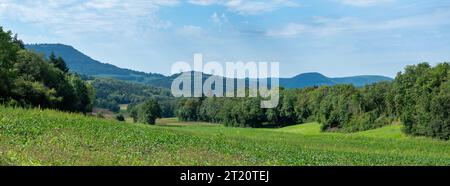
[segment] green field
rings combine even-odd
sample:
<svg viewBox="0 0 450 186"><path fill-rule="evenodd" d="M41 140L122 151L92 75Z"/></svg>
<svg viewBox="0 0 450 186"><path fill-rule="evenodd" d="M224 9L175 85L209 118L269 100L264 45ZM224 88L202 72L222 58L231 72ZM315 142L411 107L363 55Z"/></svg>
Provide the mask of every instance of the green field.
<svg viewBox="0 0 450 186"><path fill-rule="evenodd" d="M277 129L254 129L230 128L204 123L185 123L179 122L175 119L165 119L158 121L158 126L126 123L47 110L25 110L0 107L0 165L450 165L450 142L424 138L408 137L402 134L400 125L394 125L374 130L351 134L329 133L321 133L319 124L312 123Z"/></svg>

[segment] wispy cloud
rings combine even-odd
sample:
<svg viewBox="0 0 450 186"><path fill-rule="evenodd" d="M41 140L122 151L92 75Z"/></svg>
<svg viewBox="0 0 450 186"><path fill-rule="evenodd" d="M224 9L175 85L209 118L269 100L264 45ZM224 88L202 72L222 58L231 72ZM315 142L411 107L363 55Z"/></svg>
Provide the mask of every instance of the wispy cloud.
<svg viewBox="0 0 450 186"><path fill-rule="evenodd" d="M269 0L265 1L255 0L231 0L227 1L223 0L190 0L189 3L197 5L206 6L215 4L220 5L227 7L229 11L235 12L242 15L257 15L262 14L267 12L271 12L284 7L296 7L300 5L294 1L288 0Z"/></svg>
<svg viewBox="0 0 450 186"><path fill-rule="evenodd" d="M179 30L181 34L188 36L204 36L205 34L205 32L202 27L193 25L185 25Z"/></svg>
<svg viewBox="0 0 450 186"><path fill-rule="evenodd" d="M388 3L391 3L395 1L393 0L338 0L342 3L348 5L362 7L368 7L373 6L380 5Z"/></svg>
<svg viewBox="0 0 450 186"><path fill-rule="evenodd" d="M157 0L135 1L132 2L123 0L68 0L64 1L52 0L25 0L21 1L9 0L3 0L0 3L0 16L13 20L29 24L35 24L40 26L44 26L55 33L71 32L72 34L90 32L128 32L135 28L144 29L158 29L170 27L170 22L161 20L155 14L161 6L173 6L179 3L177 0Z"/></svg>
<svg viewBox="0 0 450 186"><path fill-rule="evenodd" d="M282 37L289 37L298 35L306 32L311 31L312 28L309 26L305 24L295 23L288 23L286 26L280 29L276 29L270 30L267 32L267 35L271 36Z"/></svg>
<svg viewBox="0 0 450 186"><path fill-rule="evenodd" d="M335 36L339 34L345 34L360 33L400 29L428 29L446 25L450 25L450 12L446 11L437 11L430 14L425 14L413 16L397 18L388 20L374 21L369 21L354 17L330 18L318 17L314 18L313 23L308 24L304 23L289 23L282 27L269 30L266 34L273 37L294 37L304 35L319 37L330 36Z"/></svg>
<svg viewBox="0 0 450 186"><path fill-rule="evenodd" d="M192 4L206 6L211 5L219 2L216 0L189 0L188 2Z"/></svg>

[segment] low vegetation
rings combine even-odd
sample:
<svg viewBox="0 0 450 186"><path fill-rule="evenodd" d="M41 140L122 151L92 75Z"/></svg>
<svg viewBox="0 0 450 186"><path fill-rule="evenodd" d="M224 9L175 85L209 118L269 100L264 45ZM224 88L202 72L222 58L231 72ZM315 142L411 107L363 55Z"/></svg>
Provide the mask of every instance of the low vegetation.
<svg viewBox="0 0 450 186"><path fill-rule="evenodd" d="M156 126L137 124L131 124L76 114L70 114L57 111L33 109L29 110L0 107L0 165L7 165L377 165L450 165L450 155L449 142L420 137L409 137L401 133L399 125L389 126L378 129L349 134L333 133L320 133L320 125L316 123L311 123L276 129L229 128L219 125L190 123L180 122L175 119L157 121L161 124Z"/></svg>

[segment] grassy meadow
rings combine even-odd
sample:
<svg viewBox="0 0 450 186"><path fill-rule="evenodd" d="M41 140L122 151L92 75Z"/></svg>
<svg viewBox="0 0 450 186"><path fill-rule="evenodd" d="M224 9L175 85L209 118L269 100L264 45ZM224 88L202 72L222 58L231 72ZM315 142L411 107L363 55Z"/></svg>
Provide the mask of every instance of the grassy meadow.
<svg viewBox="0 0 450 186"><path fill-rule="evenodd" d="M173 118L159 120L156 126L140 124L134 124L50 110L29 110L0 107L0 165L376 165L450 165L450 142L421 137L411 137L403 135L400 125L393 125L373 130L350 134L334 133L321 133L319 123L310 123L275 129L230 128L212 124L196 122L192 123L180 122Z"/></svg>

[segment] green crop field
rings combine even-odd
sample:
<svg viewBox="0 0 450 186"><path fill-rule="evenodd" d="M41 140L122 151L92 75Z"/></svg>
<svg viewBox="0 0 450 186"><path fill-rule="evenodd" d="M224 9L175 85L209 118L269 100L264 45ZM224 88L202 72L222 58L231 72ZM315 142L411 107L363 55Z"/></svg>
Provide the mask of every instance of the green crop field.
<svg viewBox="0 0 450 186"><path fill-rule="evenodd" d="M400 125L394 125L374 130L350 134L328 133L321 133L317 122L277 129L257 129L229 128L218 125L203 123L185 123L179 122L175 119L165 119L158 121L159 125L153 126L127 123L48 110L25 110L0 107L0 165L450 165L450 142L424 138L409 137L402 134Z"/></svg>

